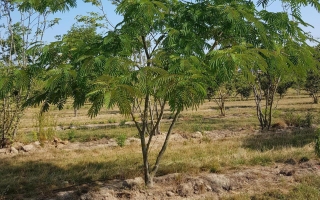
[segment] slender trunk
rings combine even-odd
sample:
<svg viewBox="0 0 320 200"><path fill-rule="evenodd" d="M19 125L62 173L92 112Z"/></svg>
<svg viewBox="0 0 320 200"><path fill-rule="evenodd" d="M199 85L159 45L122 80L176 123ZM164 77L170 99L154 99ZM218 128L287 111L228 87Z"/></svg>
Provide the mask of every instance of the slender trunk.
<svg viewBox="0 0 320 200"><path fill-rule="evenodd" d="M263 130L264 125L263 114L261 108L261 91L259 92L257 88L255 87L257 86L253 86L253 90L255 99L256 109L256 114L260 124L261 129Z"/></svg>
<svg viewBox="0 0 320 200"><path fill-rule="evenodd" d="M148 121L149 102L149 95L147 94L145 98L143 114L142 127L142 128L139 134L140 134L141 146L143 157L144 174L145 184L148 186L152 186L152 182L150 178L150 173L148 159L148 151L145 139L146 131L147 131Z"/></svg>
<svg viewBox="0 0 320 200"><path fill-rule="evenodd" d="M74 108L74 117L77 117L78 109L76 108Z"/></svg>
<svg viewBox="0 0 320 200"><path fill-rule="evenodd" d="M318 95L317 94L313 94L313 102L314 104L318 104Z"/></svg>
<svg viewBox="0 0 320 200"><path fill-rule="evenodd" d="M220 100L222 100L220 109L221 115L221 116L225 116L225 103L223 99Z"/></svg>
<svg viewBox="0 0 320 200"><path fill-rule="evenodd" d="M6 123L6 111L7 113L6 104L6 98L4 98L3 101L3 109L2 124L2 141L4 141L5 137Z"/></svg>
<svg viewBox="0 0 320 200"><path fill-rule="evenodd" d="M170 127L169 127L167 135L161 149L156 159L156 161L152 169L150 178L154 179L153 178L155 175L159 167L160 161L166 150L168 145L170 136L172 132L173 127L175 124L180 113L180 111L178 110L175 115L172 122L171 123Z"/></svg>

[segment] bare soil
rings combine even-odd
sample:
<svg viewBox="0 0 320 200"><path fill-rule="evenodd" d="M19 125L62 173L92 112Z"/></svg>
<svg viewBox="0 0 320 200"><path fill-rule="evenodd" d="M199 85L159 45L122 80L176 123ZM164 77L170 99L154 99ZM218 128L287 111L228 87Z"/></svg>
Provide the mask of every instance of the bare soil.
<svg viewBox="0 0 320 200"><path fill-rule="evenodd" d="M52 191L51 195L45 198L54 200L73 199L91 200L100 199L137 199L135 200L145 199L218 199L238 194L258 194L271 189L275 189L279 190L283 193L287 193L289 189L298 184L299 178L307 176L320 176L320 163L315 160L296 160L290 159L283 163L277 163L267 166L257 166L245 167L238 169L229 170L223 173L202 173L196 176L189 176L185 174L171 174L154 178L154 187L150 188L144 187L142 176L137 178L128 180L119 180L119 179L104 181L96 181L81 185L71 186ZM114 147L118 144L112 139L105 139L81 143L77 142L71 143L59 140L51 143L47 143L43 148L34 144L36 151L31 151L26 153L42 153L53 148L68 150L86 149ZM224 131L209 131L202 133L197 132L188 136L181 133L176 133L172 135L170 142L174 143L181 142L188 140L200 140L204 136L214 140L231 137L240 137L246 134L244 130L239 129L238 131L222 130ZM161 145L165 137L165 134L154 136L155 146ZM139 139L135 138L128 138L126 142L127 146L133 143L139 144ZM0 154L0 159L3 157L12 156L12 154ZM256 131L251 134L261 134Z"/></svg>

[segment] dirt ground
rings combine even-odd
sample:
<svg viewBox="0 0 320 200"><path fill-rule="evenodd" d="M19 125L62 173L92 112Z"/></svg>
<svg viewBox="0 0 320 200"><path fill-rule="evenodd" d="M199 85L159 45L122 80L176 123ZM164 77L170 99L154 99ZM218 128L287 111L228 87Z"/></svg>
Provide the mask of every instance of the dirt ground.
<svg viewBox="0 0 320 200"><path fill-rule="evenodd" d="M144 187L142 176L133 179L123 180L119 180L97 181L81 185L70 186L53 191L52 194L44 199L59 200L73 199L90 200L103 199L107 200L126 199L157 199L218 199L238 194L258 194L271 189L275 189L279 190L283 193L287 193L290 187L297 185L300 177L311 176L320 176L320 162L313 160L296 160L290 159L283 163L276 163L270 166L254 166L231 170L223 173L202 173L196 176L190 176L183 174L171 174L154 178L154 187L150 188ZM48 151L52 148L58 148L71 151L79 149L85 149L113 147L118 144L112 139L105 139L81 143L70 143L59 140L48 144L44 147L34 145L37 150L36 153ZM241 137L245 132L244 130L232 131L226 130L224 131L206 131L206 136L213 140L231 137ZM182 142L189 139L200 141L201 137L200 133L194 133L188 138L181 133L172 134L171 143ZM126 142L128 146L133 143L139 144L139 139L135 138L128 138ZM156 135L155 142L160 145L166 135ZM5 157L12 156L12 154L0 154L0 158ZM251 134L259 134L257 131ZM30 154L35 152L29 151Z"/></svg>

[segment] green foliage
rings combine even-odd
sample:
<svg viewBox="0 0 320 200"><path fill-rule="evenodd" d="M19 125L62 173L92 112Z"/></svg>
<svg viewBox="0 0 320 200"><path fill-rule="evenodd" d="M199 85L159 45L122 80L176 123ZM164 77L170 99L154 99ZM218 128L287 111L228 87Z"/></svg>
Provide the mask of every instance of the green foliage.
<svg viewBox="0 0 320 200"><path fill-rule="evenodd" d="M281 81L278 86L276 90L277 92L280 96L281 99L285 93L286 93L288 89L292 87L294 83L293 81Z"/></svg>
<svg viewBox="0 0 320 200"><path fill-rule="evenodd" d="M127 120L123 119L125 120L121 120L119 124L120 126L124 126L125 125Z"/></svg>
<svg viewBox="0 0 320 200"><path fill-rule="evenodd" d="M239 72L237 73L235 73L234 83L235 91L236 89L236 94L240 94L241 95L241 99L246 98L244 99L248 99L250 96L252 92L252 86L248 83L250 83L247 78L244 77L243 73Z"/></svg>
<svg viewBox="0 0 320 200"><path fill-rule="evenodd" d="M312 96L314 101L312 102L317 103L318 103L318 97L320 90L320 72L317 68L317 70L312 70L308 72L305 85L305 90L309 92L310 94L310 96Z"/></svg>
<svg viewBox="0 0 320 200"><path fill-rule="evenodd" d="M108 123L116 123L116 120L114 118L110 118L109 120L108 118Z"/></svg>
<svg viewBox="0 0 320 200"><path fill-rule="evenodd" d="M127 135L125 134L121 134L116 137L116 141L118 145L118 146L123 147L125 144L126 138L127 140Z"/></svg>
<svg viewBox="0 0 320 200"><path fill-rule="evenodd" d="M34 139L35 138L42 143L45 141L53 139L53 138L56 134L55 127L57 123L56 124L56 119L51 115L48 113L39 113L34 116L35 124L38 130L37 132L37 136L35 137L34 135Z"/></svg>
<svg viewBox="0 0 320 200"><path fill-rule="evenodd" d="M314 115L310 112L308 112L304 115L302 115L293 110L289 111L291 112L286 113L286 116L285 114L284 119L287 125L297 127L306 127L310 128L312 125L314 121Z"/></svg>
<svg viewBox="0 0 320 200"><path fill-rule="evenodd" d="M76 134L75 130L69 130L67 133L68 137L68 141L69 139L70 141L74 140L75 136L75 132Z"/></svg>

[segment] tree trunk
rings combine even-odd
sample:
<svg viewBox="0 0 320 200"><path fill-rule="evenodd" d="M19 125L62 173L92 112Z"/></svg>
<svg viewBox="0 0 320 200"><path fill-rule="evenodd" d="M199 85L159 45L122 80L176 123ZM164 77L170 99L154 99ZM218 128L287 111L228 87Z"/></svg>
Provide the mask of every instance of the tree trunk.
<svg viewBox="0 0 320 200"><path fill-rule="evenodd" d="M225 105L224 100L221 99L222 103L221 101L221 106L219 106L220 110L220 112L221 116L225 116Z"/></svg>
<svg viewBox="0 0 320 200"><path fill-rule="evenodd" d="M314 104L318 104L318 96L315 94L313 94L313 102Z"/></svg>

